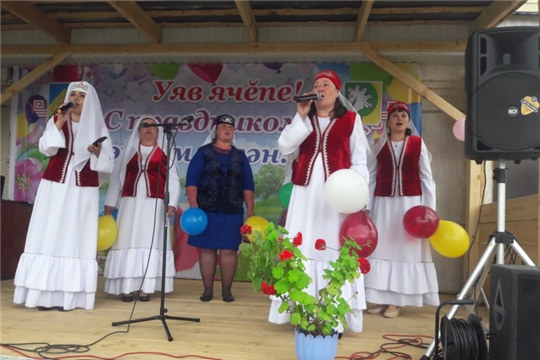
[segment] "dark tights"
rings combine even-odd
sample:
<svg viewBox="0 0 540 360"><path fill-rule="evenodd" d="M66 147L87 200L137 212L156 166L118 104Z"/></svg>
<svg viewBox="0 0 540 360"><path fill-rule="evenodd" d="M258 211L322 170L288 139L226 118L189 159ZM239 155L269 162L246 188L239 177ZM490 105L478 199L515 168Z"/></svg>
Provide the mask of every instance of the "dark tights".
<svg viewBox="0 0 540 360"><path fill-rule="evenodd" d="M216 271L217 253L217 249L211 249L201 248L199 263L201 273L204 287L204 295L213 294L213 284ZM222 295L230 295L233 281L237 267L237 250L220 249L220 264L222 287Z"/></svg>

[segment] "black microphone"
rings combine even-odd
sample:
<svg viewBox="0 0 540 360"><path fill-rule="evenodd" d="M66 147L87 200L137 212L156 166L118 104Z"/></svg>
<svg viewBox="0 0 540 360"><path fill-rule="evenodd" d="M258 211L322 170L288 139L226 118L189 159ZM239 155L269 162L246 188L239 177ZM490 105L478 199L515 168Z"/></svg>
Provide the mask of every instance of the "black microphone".
<svg viewBox="0 0 540 360"><path fill-rule="evenodd" d="M296 101L297 103L306 101L315 100L320 100L322 97L323 96L319 93L316 93L312 94L304 95L296 97Z"/></svg>
<svg viewBox="0 0 540 360"><path fill-rule="evenodd" d="M193 115L190 115L182 119L177 123L168 123L164 124L152 123L143 123L142 122L141 127L167 127L178 126L178 125L182 126L187 125L194 121L194 119L195 119Z"/></svg>
<svg viewBox="0 0 540 360"><path fill-rule="evenodd" d="M61 114L66 112L70 109L77 105L77 103L73 100L60 107L57 111L58 114Z"/></svg>

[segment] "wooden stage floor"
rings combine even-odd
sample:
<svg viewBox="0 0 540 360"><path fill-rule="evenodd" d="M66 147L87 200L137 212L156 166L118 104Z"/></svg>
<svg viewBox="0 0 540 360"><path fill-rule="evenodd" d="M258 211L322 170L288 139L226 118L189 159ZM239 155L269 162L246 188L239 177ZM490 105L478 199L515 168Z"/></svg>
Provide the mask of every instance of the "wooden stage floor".
<svg viewBox="0 0 540 360"><path fill-rule="evenodd" d="M130 353L121 359L163 359L172 358L149 353L156 352L172 355L176 358L189 359L238 360L295 360L293 327L289 324L279 325L268 323L267 319L270 303L267 296L253 291L250 283L236 282L232 288L236 301L232 303L223 302L220 296L208 303L202 303L199 299L202 289L202 281L175 279L174 292L165 296L167 315L191 318L200 318L200 322L166 320L173 338L172 342L168 341L161 320L155 320L132 324L128 333L115 334L90 347L89 351L83 354L61 354L48 356L67 356L71 359L111 358ZM90 311L79 309L67 312L51 311L40 311L13 304L13 280L0 281L1 343L47 342L51 344L90 344L113 331L125 331L127 326L112 327L110 323L129 319L134 303L122 303L118 297L106 295L103 291L104 278L99 276L95 309ZM361 334L347 331L339 342L337 359L361 359L352 355L358 352L373 352L378 350L381 344L389 342L383 338L383 334L400 334L395 338L412 338L422 335L427 345L432 340L426 336L433 336L435 323L435 307L425 306L421 308L404 308L397 319L389 319L364 313L364 330ZM137 302L132 319L157 316L160 309L159 292L147 303ZM412 359L419 359L425 353L424 349L408 346L398 350L410 355ZM0 347L0 358L26 358L9 349ZM483 324L487 325L489 318L485 307L480 307ZM456 318L466 318L469 312L461 308ZM442 295L440 301L454 299L455 295ZM215 293L220 294L221 284L216 282ZM378 359L391 359L389 354L378 356ZM24 356L40 358L35 354L26 352ZM449 306L442 313L447 314Z"/></svg>

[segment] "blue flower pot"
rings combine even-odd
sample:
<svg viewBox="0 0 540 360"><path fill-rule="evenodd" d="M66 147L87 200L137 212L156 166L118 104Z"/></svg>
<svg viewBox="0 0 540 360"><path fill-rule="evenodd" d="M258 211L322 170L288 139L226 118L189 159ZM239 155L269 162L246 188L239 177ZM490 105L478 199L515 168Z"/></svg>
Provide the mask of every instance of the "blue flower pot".
<svg viewBox="0 0 540 360"><path fill-rule="evenodd" d="M320 335L316 337L310 334L306 335L302 329L295 329L295 347L298 360L334 360L337 353L338 339L338 333L334 330L331 335L323 336Z"/></svg>

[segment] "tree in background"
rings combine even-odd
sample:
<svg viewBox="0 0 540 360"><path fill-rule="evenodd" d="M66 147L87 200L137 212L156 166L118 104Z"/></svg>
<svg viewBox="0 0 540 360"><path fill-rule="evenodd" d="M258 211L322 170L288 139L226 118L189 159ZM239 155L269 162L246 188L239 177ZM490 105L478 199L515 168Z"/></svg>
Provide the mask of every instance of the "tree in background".
<svg viewBox="0 0 540 360"><path fill-rule="evenodd" d="M285 177L285 171L283 167L269 164L261 166L259 170L254 176L255 188L255 192L256 196L261 196L264 200L269 198L271 196L277 194L282 185L283 181Z"/></svg>

